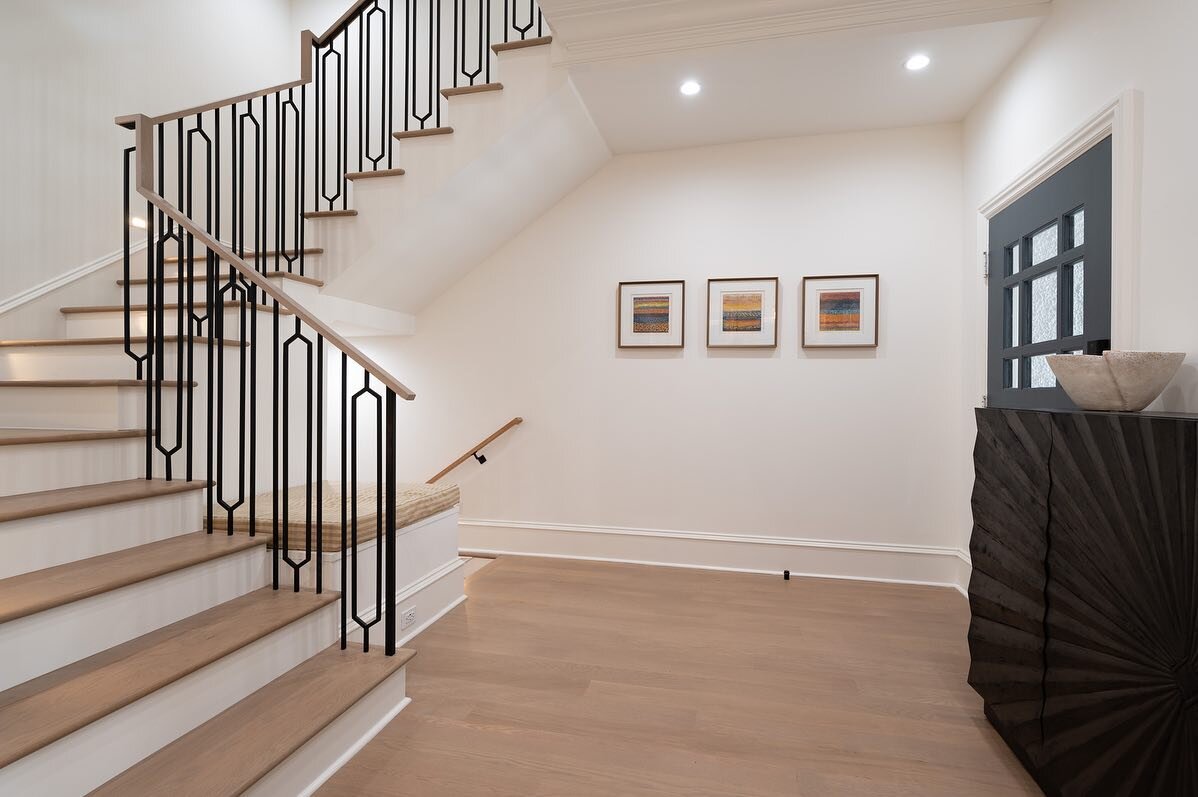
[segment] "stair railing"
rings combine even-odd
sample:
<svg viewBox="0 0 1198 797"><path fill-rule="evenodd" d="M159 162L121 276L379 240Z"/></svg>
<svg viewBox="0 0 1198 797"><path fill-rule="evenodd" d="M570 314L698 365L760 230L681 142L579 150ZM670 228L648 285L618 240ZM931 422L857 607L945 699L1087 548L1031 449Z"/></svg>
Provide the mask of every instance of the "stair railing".
<svg viewBox="0 0 1198 797"><path fill-rule="evenodd" d="M207 478L207 532L259 534L270 523L273 586L324 588L326 471L340 478L340 504L331 510L340 536L341 645L347 647L352 622L369 650L371 629L382 622L386 654L395 653L396 404L415 394L277 284L278 274L307 275L304 220L317 212L348 208L348 173L389 170L395 159L397 109L404 132L441 126L442 86L477 85L490 79L492 44L544 34L544 19L533 0L504 0L502 20L486 0L383 0L360 0L323 34L301 33L301 75L297 81L164 115L119 117L117 123L134 131L134 145L123 151L125 225L124 300L125 349L145 384L145 478ZM131 222L145 229L146 296L143 304L132 302ZM372 524L356 497L372 476L375 488ZM360 589L374 581L373 606L359 605ZM256 505L260 489L274 497L268 515ZM373 531L374 557L358 552ZM133 208L145 200L145 218L136 219ZM145 349L135 346L135 333L145 333ZM202 372L206 390L195 389Z"/></svg>

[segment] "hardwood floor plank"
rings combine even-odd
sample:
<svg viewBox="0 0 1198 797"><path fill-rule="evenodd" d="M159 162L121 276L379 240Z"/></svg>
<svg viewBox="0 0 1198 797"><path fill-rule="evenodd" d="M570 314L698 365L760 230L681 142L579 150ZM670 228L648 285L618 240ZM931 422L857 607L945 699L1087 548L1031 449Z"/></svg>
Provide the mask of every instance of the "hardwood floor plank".
<svg viewBox="0 0 1198 797"><path fill-rule="evenodd" d="M408 689L415 702L323 787L319 795L571 797L749 795L1027 795L1040 793L982 716L980 700L966 684L968 604L955 591L925 587L814 579L790 580L742 574L503 556L468 578L469 600L409 644L421 653L408 669Z"/></svg>

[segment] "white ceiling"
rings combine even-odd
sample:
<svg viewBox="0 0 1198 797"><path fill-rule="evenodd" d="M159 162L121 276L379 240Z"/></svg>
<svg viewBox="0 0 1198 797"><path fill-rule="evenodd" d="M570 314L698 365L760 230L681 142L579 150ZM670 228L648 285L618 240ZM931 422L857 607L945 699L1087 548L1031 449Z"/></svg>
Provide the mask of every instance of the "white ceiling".
<svg viewBox="0 0 1198 797"><path fill-rule="evenodd" d="M1048 8L1048 0L714 0L541 0L574 82L613 152L657 150L744 140L959 122L1036 30ZM903 69L904 60L913 52L926 52L934 59L931 68L918 74ZM682 97L677 88L686 78L701 81L704 90L697 97Z"/></svg>

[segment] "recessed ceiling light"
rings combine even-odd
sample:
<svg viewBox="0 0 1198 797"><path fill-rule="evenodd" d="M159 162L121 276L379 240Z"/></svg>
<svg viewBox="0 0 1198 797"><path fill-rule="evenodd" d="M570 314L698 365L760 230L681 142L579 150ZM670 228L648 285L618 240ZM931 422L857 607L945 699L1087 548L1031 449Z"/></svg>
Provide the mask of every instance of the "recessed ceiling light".
<svg viewBox="0 0 1198 797"><path fill-rule="evenodd" d="M129 222L130 226L140 229L147 229L147 223L145 219L140 217L131 217Z"/></svg>
<svg viewBox="0 0 1198 797"><path fill-rule="evenodd" d="M909 71L920 71L926 69L931 63L931 58L927 55L921 53L910 56L905 65Z"/></svg>
<svg viewBox="0 0 1198 797"><path fill-rule="evenodd" d="M687 80L680 85L680 92L686 96L693 96L698 94L703 89L700 83L694 80Z"/></svg>

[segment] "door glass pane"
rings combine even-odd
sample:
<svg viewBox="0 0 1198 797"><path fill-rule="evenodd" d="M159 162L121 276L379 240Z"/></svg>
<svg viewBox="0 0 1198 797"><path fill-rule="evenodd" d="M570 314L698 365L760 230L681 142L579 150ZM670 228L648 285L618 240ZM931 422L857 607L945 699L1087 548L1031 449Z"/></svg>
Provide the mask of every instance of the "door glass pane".
<svg viewBox="0 0 1198 797"><path fill-rule="evenodd" d="M1009 348L1021 345L1020 328L1020 286L1018 285L1006 289L1007 321L1008 325L1006 346Z"/></svg>
<svg viewBox="0 0 1198 797"><path fill-rule="evenodd" d="M1039 343L1057 338L1057 272L1053 271L1031 281L1031 343Z"/></svg>
<svg viewBox="0 0 1198 797"><path fill-rule="evenodd" d="M1058 225L1054 224L1032 236L1032 252L1031 265L1036 265L1056 256L1058 252Z"/></svg>
<svg viewBox="0 0 1198 797"><path fill-rule="evenodd" d="M1080 261L1072 266L1072 335L1083 335L1084 325L1084 262Z"/></svg>
<svg viewBox="0 0 1198 797"><path fill-rule="evenodd" d="M1085 241L1085 212L1084 208L1075 212L1072 216L1072 247L1076 247L1084 245Z"/></svg>
<svg viewBox="0 0 1198 797"><path fill-rule="evenodd" d="M1021 245L1016 243L1007 250L1008 256L1006 275L1008 276L1019 271L1021 267Z"/></svg>
<svg viewBox="0 0 1198 797"><path fill-rule="evenodd" d="M1056 386L1056 379L1049 366L1045 355L1030 357L1030 387L1035 388L1050 388Z"/></svg>

